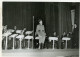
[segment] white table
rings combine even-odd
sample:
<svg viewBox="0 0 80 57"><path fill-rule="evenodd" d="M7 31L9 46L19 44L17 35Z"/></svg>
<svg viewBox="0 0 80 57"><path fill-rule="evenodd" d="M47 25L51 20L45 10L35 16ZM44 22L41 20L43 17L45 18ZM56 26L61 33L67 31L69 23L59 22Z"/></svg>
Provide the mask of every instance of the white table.
<svg viewBox="0 0 80 57"><path fill-rule="evenodd" d="M30 39L33 39L33 36L26 36L25 39L28 39L28 49L29 49L29 43L30 43ZM33 44L33 43L32 43ZM32 45L33 46L33 45Z"/></svg>
<svg viewBox="0 0 80 57"><path fill-rule="evenodd" d="M58 40L58 38L56 37L49 37L49 41L53 40L53 51L54 49L54 40Z"/></svg>
<svg viewBox="0 0 80 57"><path fill-rule="evenodd" d="M14 49L14 38L19 34L13 34L8 38L13 38L13 51Z"/></svg>
<svg viewBox="0 0 80 57"><path fill-rule="evenodd" d="M6 37L6 44L5 49L7 49L7 40L8 36L12 34L13 33L7 32L1 35L5 37Z"/></svg>
<svg viewBox="0 0 80 57"><path fill-rule="evenodd" d="M71 39L72 38L66 37L64 37L61 39L66 41L66 50L67 48L67 41Z"/></svg>
<svg viewBox="0 0 80 57"><path fill-rule="evenodd" d="M24 37L24 35L18 35L16 38L20 40L20 50L21 48L21 42Z"/></svg>

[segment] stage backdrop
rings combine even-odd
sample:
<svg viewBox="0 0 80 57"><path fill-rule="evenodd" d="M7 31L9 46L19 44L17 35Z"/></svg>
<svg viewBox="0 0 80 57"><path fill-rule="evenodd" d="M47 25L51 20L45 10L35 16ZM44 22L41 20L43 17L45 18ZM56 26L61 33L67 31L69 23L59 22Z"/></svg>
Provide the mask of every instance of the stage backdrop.
<svg viewBox="0 0 80 57"><path fill-rule="evenodd" d="M8 25L8 28L14 28L14 26L17 26L17 29L23 29L25 26L27 30L33 30L33 23L32 12L31 9L32 11L32 7L31 3L29 3L23 2L25 3L21 2L17 3L19 2L14 3L16 2L10 2L12 3L8 2L5 3L4 1L3 6L3 25Z"/></svg>
<svg viewBox="0 0 80 57"><path fill-rule="evenodd" d="M72 27L71 23L71 19L70 15L71 17L70 12L70 4L68 3L42 3L38 2L40 3L34 3L36 2L33 3L29 2L31 3L27 2L28 3L24 2L15 2L17 3L11 2L12 3L7 2L5 3L4 1L3 6L3 25L8 25L8 28L14 28L12 27L17 26L18 29L23 29L25 26L27 30L32 30L33 28L33 17L32 19L33 15L35 20L36 19L42 18L46 29L46 33L49 35L50 35L54 32L57 32L57 34L61 34L61 36L63 32L66 32L67 33L71 31L71 25Z"/></svg>
<svg viewBox="0 0 80 57"><path fill-rule="evenodd" d="M39 18L43 19L43 20L45 27L47 35L48 36L52 36L53 32L57 32L57 35L60 36L59 39L59 41L62 39L60 38L64 31L65 32L67 33L72 31L72 27L71 16L71 3L60 3L54 2L56 3L50 2L44 2L46 3L42 2L36 3L37 2L32 3L34 2L10 2L12 3L8 2L3 2L3 16L2 14L3 18L3 25L8 25L8 28L14 28L14 26L17 26L17 29L23 29L25 27L27 31L29 30L33 30L33 17L34 15L34 21L38 20ZM78 20L79 16L77 15L78 13L78 11L74 12L76 13L75 18L75 24L76 22L78 26L79 23ZM76 3L76 10L78 10L78 7ZM35 25L34 27L36 30L36 27L37 23L34 24ZM60 41L59 44L61 47L61 43Z"/></svg>
<svg viewBox="0 0 80 57"><path fill-rule="evenodd" d="M57 32L57 34L61 36L63 33L64 32L66 32L67 33L72 31L72 26L71 17L70 13L71 15L70 10L70 3L45 3L45 11L46 21L46 25L47 29L46 27L48 34L50 34L50 36L53 32Z"/></svg>
<svg viewBox="0 0 80 57"><path fill-rule="evenodd" d="M27 30L33 30L33 17L34 15L34 20L41 18L42 18L44 21L45 17L44 13L45 15L44 11L45 13L44 7L45 9L44 5L45 7L44 3L40 3L39 1L39 3L35 3L34 1L34 3L30 2L3 2L3 25L8 25L8 28L14 28L12 27L17 26L17 29L23 29L25 26Z"/></svg>
<svg viewBox="0 0 80 57"><path fill-rule="evenodd" d="M49 36L53 34L53 32L57 32L57 34L59 37L59 46L61 49L61 37L64 31L65 33L66 31L66 34L70 32L72 32L72 26L71 15L71 11L70 13L71 9L70 10L71 3L45 3L45 11L46 25L46 30Z"/></svg>

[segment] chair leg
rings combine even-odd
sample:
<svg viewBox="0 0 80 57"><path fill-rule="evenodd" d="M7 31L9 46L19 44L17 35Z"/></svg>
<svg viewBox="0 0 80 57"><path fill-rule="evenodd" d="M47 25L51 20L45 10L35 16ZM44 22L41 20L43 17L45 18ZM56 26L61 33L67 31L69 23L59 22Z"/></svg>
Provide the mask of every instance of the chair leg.
<svg viewBox="0 0 80 57"><path fill-rule="evenodd" d="M44 43L42 43L42 49L44 49Z"/></svg>
<svg viewBox="0 0 80 57"><path fill-rule="evenodd" d="M39 43L39 49L41 49L41 43Z"/></svg>

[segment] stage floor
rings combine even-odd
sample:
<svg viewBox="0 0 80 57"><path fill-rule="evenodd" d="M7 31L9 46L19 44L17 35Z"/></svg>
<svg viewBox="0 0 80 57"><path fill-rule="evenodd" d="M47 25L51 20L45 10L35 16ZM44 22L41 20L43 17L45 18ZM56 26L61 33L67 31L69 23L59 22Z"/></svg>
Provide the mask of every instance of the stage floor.
<svg viewBox="0 0 80 57"><path fill-rule="evenodd" d="M39 49L41 50L37 49L21 49L23 50L17 49L13 50L9 49L11 50L2 50L2 57L79 57L79 49L54 49L56 50L48 49L41 49L43 50Z"/></svg>

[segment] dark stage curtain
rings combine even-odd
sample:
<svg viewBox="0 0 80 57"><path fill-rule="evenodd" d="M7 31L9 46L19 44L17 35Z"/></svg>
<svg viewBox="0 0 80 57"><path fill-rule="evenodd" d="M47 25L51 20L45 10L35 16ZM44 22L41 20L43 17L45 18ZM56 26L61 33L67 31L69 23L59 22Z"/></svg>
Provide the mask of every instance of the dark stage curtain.
<svg viewBox="0 0 80 57"><path fill-rule="evenodd" d="M70 7L68 6L71 6L67 3L45 3L45 11L46 21L46 25L47 29L46 27L48 34L52 35L51 34L54 32L56 32L60 35L62 35L64 31L65 32L67 33L72 31L72 25L71 20Z"/></svg>
<svg viewBox="0 0 80 57"><path fill-rule="evenodd" d="M66 33L70 32L72 27L71 24L71 20L70 13L69 4L65 3L30 3L26 2L22 3L21 2L17 3L19 2L13 3L15 2L8 3L10 2L5 3L4 1L3 6L3 25L8 25L9 28L14 28L12 27L17 26L17 28L21 29L25 27L28 29L26 30L32 30L33 29L32 25L33 27L33 20L32 16L36 17L34 18L36 19L41 18L46 22L44 22L46 29L46 33L47 31L48 35L51 35L55 30L58 34L62 35L63 32L67 32Z"/></svg>
<svg viewBox="0 0 80 57"><path fill-rule="evenodd" d="M70 7L70 3L45 3L45 16L46 20L45 18L46 22L46 29L47 35L51 36L53 32L57 32L57 35L61 36L59 38L60 43L59 41L59 47L61 47L61 37L64 31L65 32L67 33L72 32L72 23L71 18Z"/></svg>
<svg viewBox="0 0 80 57"><path fill-rule="evenodd" d="M61 48L61 36L63 33L64 32L68 33L71 32L72 32L72 24L71 19L70 6L69 8L70 4L68 3L60 3L58 4L59 14L59 37L60 35L59 40L59 48Z"/></svg>
<svg viewBox="0 0 80 57"><path fill-rule="evenodd" d="M72 32L72 25L71 16L70 9L69 5L70 7L69 3L59 3L58 7L59 11L59 34L62 35L64 31L65 32L67 33Z"/></svg>
<svg viewBox="0 0 80 57"><path fill-rule="evenodd" d="M8 25L8 28L14 28L14 26L17 26L17 29L23 29L25 26L26 30L32 30L33 28L33 22L32 13L31 8L32 10L31 3L29 3L23 2L25 3L21 2L23 3L19 2L15 2L17 3L12 2L8 3L10 2L3 2L3 25Z"/></svg>
<svg viewBox="0 0 80 57"><path fill-rule="evenodd" d="M80 2L79 5L79 38L80 38L80 6ZM79 43L79 49L80 47L80 45ZM79 40L79 42L80 43L80 40Z"/></svg>
<svg viewBox="0 0 80 57"><path fill-rule="evenodd" d="M45 3L45 14L46 26L46 31L48 36L50 36L54 33L52 32L57 32L58 34L58 8L57 4L59 3Z"/></svg>

